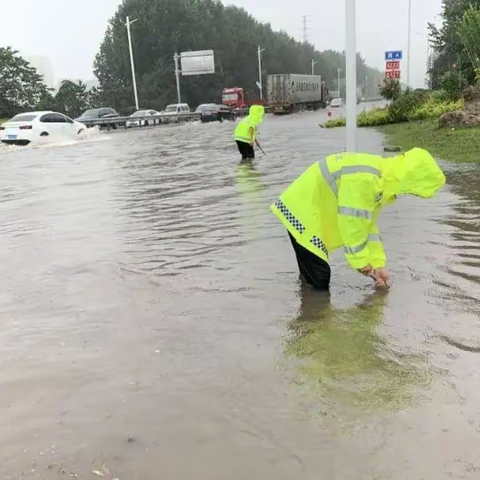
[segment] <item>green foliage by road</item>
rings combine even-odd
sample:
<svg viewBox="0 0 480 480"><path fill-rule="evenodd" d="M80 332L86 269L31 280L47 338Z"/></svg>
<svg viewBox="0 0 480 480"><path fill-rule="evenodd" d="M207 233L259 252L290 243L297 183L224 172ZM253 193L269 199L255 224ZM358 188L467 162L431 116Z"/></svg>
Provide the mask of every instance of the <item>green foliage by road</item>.
<svg viewBox="0 0 480 480"><path fill-rule="evenodd" d="M85 84L81 80L77 83L70 80L64 80L61 84L59 89L54 97L49 91L43 95L37 105L37 110L52 110L61 112L70 117L74 118L80 115L87 109L101 106L102 100L98 91L94 88L88 91Z"/></svg>
<svg viewBox="0 0 480 480"><path fill-rule="evenodd" d="M9 47L0 49L0 117L10 118L19 113L31 110L52 110L61 112L73 118L79 115L88 108L100 106L102 98L97 89L87 91L85 83L79 81L78 83L68 80L63 81L57 93L53 96L51 91L44 83L42 75L13 49Z"/></svg>
<svg viewBox="0 0 480 480"><path fill-rule="evenodd" d="M480 12L480 0L442 0L442 9L443 25L438 28L433 24L429 24L431 42L433 46L434 58L429 70L431 88L439 88L444 75L451 71L455 71L464 78L468 84L474 84L477 78L477 70L480 66Z"/></svg>
<svg viewBox="0 0 480 480"><path fill-rule="evenodd" d="M380 88L380 95L387 100L395 100L401 95L402 91L401 85L399 80L385 80L383 84Z"/></svg>
<svg viewBox="0 0 480 480"><path fill-rule="evenodd" d="M43 81L43 77L24 59L18 55L18 52L9 47L4 48L0 48L0 117L10 117L22 111L34 109L40 98L48 92L47 88Z"/></svg>
<svg viewBox="0 0 480 480"><path fill-rule="evenodd" d="M385 108L379 108L360 113L357 118L357 123L359 127L374 127L384 125L401 123L429 119L437 119L445 113L463 108L463 100L451 101L445 92L436 92L414 91L408 89L399 96L400 97ZM325 122L324 128L331 128L342 127L346 125L346 121L345 117L341 117Z"/></svg>
<svg viewBox="0 0 480 480"><path fill-rule="evenodd" d="M331 51L317 52L311 44L298 42L284 32L274 32L269 24L260 23L243 9L231 6L225 6L217 0L124 0L111 20L103 42L95 61L95 72L103 91L105 103L121 111L133 105L132 83L125 20L127 15L138 20L132 27L133 44L140 104L144 107L162 109L168 104L176 101L176 93L173 58L175 52L213 49L215 53L216 73L212 75L188 77L181 78L183 100L194 106L206 102L219 102L223 87L243 87L251 100L259 99L256 84L258 77L257 46L267 49L263 55L263 76L276 73L311 73L311 59L317 60L316 73L321 74L330 90L336 90L337 68L345 69L345 58L343 54ZM382 75L376 70L368 68L363 59L359 57L358 68L358 78L363 80L368 76L371 82Z"/></svg>
<svg viewBox="0 0 480 480"><path fill-rule="evenodd" d="M444 160L459 162L480 162L480 132L478 128L439 129L437 120L427 120L422 122L413 122L395 125L389 125L380 128L380 131L385 134L388 139L389 144L400 146L405 151L415 147L425 148L437 158Z"/></svg>

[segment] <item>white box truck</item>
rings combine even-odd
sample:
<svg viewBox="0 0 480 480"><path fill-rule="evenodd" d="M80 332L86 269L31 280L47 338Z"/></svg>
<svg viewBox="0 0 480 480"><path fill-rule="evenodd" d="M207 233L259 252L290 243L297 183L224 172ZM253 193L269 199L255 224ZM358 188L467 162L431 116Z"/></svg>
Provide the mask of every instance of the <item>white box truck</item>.
<svg viewBox="0 0 480 480"><path fill-rule="evenodd" d="M279 74L275 75L269 75L267 81L267 95L270 112L276 114L285 114L297 112L301 110L315 110L326 107L326 97L328 92L320 76L305 75L299 74Z"/></svg>

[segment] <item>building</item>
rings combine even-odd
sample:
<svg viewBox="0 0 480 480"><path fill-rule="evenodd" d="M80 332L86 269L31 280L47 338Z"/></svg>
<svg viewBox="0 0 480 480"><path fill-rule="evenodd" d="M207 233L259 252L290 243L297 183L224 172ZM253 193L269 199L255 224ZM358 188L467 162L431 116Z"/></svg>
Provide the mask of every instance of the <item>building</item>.
<svg viewBox="0 0 480 480"><path fill-rule="evenodd" d="M50 58L44 56L38 55L27 55L23 56L32 66L36 68L39 73L43 76L45 84L50 88L54 88L55 84L55 80L53 66Z"/></svg>

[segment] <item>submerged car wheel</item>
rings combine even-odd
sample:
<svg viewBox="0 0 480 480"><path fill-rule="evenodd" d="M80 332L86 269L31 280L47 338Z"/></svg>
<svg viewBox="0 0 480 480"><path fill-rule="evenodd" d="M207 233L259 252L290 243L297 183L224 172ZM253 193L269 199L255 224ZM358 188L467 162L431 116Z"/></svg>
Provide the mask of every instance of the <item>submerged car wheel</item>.
<svg viewBox="0 0 480 480"><path fill-rule="evenodd" d="M40 137L44 137L49 136L49 133L47 132L42 132L40 135Z"/></svg>

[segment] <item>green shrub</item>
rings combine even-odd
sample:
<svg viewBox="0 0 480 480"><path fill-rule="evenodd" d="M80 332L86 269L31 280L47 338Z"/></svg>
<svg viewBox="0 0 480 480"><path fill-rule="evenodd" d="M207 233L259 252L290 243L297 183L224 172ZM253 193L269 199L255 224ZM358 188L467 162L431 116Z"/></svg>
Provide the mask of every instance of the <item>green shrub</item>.
<svg viewBox="0 0 480 480"><path fill-rule="evenodd" d="M437 118L445 113L462 108L463 104L463 99L456 102L446 100L442 92L438 93L434 95L424 91L417 91L407 90L400 98L385 108L378 108L360 113L357 118L357 123L359 127L374 127L397 123ZM324 126L326 128L344 127L346 124L346 120L343 116L326 122Z"/></svg>
<svg viewBox="0 0 480 480"><path fill-rule="evenodd" d="M384 84L380 86L380 95L387 100L395 100L401 96L402 92L401 85L399 80L393 80L384 80Z"/></svg>
<svg viewBox="0 0 480 480"><path fill-rule="evenodd" d="M442 88L447 94L448 100L455 101L461 98L463 90L467 87L468 83L462 73L456 70L449 70L441 79L440 84Z"/></svg>
<svg viewBox="0 0 480 480"><path fill-rule="evenodd" d="M428 102L411 111L408 115L408 121L413 121L437 118L445 113L460 109L462 108L463 104L463 100L458 100L457 102L445 101L440 102L435 100L431 98Z"/></svg>
<svg viewBox="0 0 480 480"><path fill-rule="evenodd" d="M391 123L400 123L408 121L410 113L417 108L428 102L429 96L427 92L419 90L415 91L407 88L403 94L388 107L391 120Z"/></svg>
<svg viewBox="0 0 480 480"><path fill-rule="evenodd" d="M326 121L323 125L324 128L332 128L345 127L346 125L346 118L344 117L339 117L334 119Z"/></svg>
<svg viewBox="0 0 480 480"><path fill-rule="evenodd" d="M391 123L388 107L384 108L380 108L374 109L370 111L364 111L358 115L357 119L357 123L359 127L368 127L386 125Z"/></svg>
<svg viewBox="0 0 480 480"><path fill-rule="evenodd" d="M441 90L435 90L431 92L430 96L430 100L432 100L441 103L439 102L444 102L449 101L448 93L444 90L440 89Z"/></svg>

